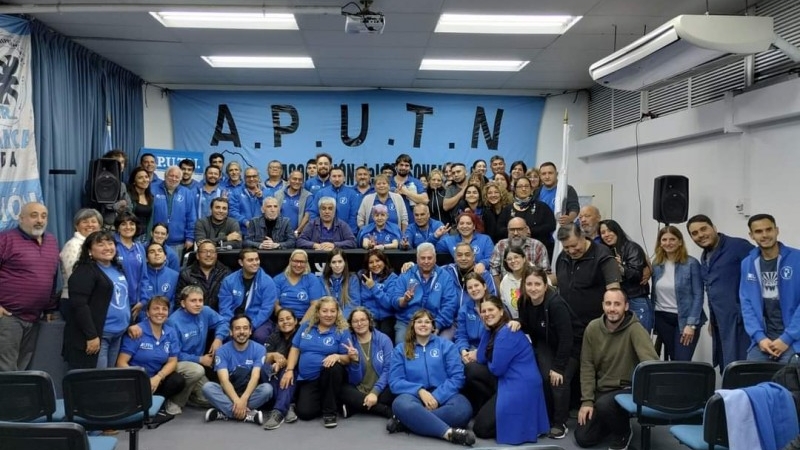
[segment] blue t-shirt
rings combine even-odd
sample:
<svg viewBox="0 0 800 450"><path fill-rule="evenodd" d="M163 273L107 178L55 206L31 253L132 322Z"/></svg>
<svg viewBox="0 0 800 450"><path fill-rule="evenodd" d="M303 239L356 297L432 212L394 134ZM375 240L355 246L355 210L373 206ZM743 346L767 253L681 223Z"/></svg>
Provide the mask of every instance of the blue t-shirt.
<svg viewBox="0 0 800 450"><path fill-rule="evenodd" d="M292 230L296 230L299 222L299 202L302 191L298 191L294 196L290 195L285 189L281 209L281 216L285 217L289 219Z"/></svg>
<svg viewBox="0 0 800 450"><path fill-rule="evenodd" d="M312 301L317 300L326 295L324 287L321 280L315 275L311 273L303 275L296 285L291 284L283 272L274 278L274 282L278 293L278 300L281 307L292 310L297 318L302 318L307 311Z"/></svg>
<svg viewBox="0 0 800 450"><path fill-rule="evenodd" d="M331 354L347 354L347 349L341 344L350 342L350 346L354 343L348 330L338 331L335 327L321 333L316 325L308 329L308 322L300 324L299 332L294 335L292 346L300 349L297 371L297 380L314 380L318 378L322 369L322 361Z"/></svg>
<svg viewBox="0 0 800 450"><path fill-rule="evenodd" d="M262 368L265 363L266 349L263 345L260 345L253 341L249 340L246 348L242 351L237 350L232 340L222 346L216 351L214 361L214 370L219 371L223 369L227 370L230 381L238 394L244 392L250 380L254 368Z"/></svg>
<svg viewBox="0 0 800 450"><path fill-rule="evenodd" d="M425 193L426 191L421 182L421 181L409 175L404 183L405 188L410 192L418 194ZM405 203L406 209L409 213L410 216L412 211L412 206L410 201L407 197L403 197ZM397 184L393 175L390 179L390 189L395 193L397 186Z"/></svg>
<svg viewBox="0 0 800 450"><path fill-rule="evenodd" d="M398 214L397 209L390 195L385 202L381 202L377 195L374 198L373 206L378 204L386 206L388 211L388 215L387 222L391 222L400 226L400 222ZM372 218L372 214L368 214L366 224L373 222Z"/></svg>
<svg viewBox="0 0 800 450"><path fill-rule="evenodd" d="M553 186L552 188L549 188L543 185L542 185L538 195L538 199L550 207L551 211L555 211L555 199L557 186Z"/></svg>
<svg viewBox="0 0 800 450"><path fill-rule="evenodd" d="M132 339L126 334L123 339L121 346L120 352L131 356L129 363L130 366L140 367L144 368L149 377L153 377L167 362L170 357L177 357L180 350L179 338L173 327L166 325L163 326L162 333L160 338L156 338L153 333L149 320L145 320L139 324L143 333L138 339Z"/></svg>
<svg viewBox="0 0 800 450"><path fill-rule="evenodd" d="M103 334L109 336L116 336L126 330L130 322L131 317L131 313L128 295L128 285L124 273L120 272L114 265L105 266L101 264L96 264L112 282L114 289L107 311L106 320L103 329Z"/></svg>

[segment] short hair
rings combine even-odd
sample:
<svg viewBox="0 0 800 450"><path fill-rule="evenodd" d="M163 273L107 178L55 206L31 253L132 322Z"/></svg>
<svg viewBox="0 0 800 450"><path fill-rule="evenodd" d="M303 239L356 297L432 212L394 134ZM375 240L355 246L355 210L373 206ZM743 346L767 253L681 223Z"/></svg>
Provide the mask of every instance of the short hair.
<svg viewBox="0 0 800 450"><path fill-rule="evenodd" d="M499 160L505 162L504 158L502 156L498 155L495 155L490 158L490 163Z"/></svg>
<svg viewBox="0 0 800 450"><path fill-rule="evenodd" d="M225 172L228 173L228 172L233 166L237 166L240 170L241 172L241 165L236 161L230 161L225 167Z"/></svg>
<svg viewBox="0 0 800 450"><path fill-rule="evenodd" d="M711 226L713 227L714 225L712 221L707 215L701 214L697 214L688 219L686 226L688 232L688 230L690 225L694 223L706 223Z"/></svg>
<svg viewBox="0 0 800 450"><path fill-rule="evenodd" d="M329 204L336 208L336 199L332 197L328 196L324 196L319 199L317 207L321 208L323 204Z"/></svg>
<svg viewBox="0 0 800 450"><path fill-rule="evenodd" d="M615 288L606 289L605 293L604 291L604 296L609 293L613 293L621 295L625 303L628 303L628 299L627 295L624 290L620 288L614 287Z"/></svg>
<svg viewBox="0 0 800 450"><path fill-rule="evenodd" d="M104 225L103 224L103 218L101 214L96 210L92 208L83 208L78 210L75 214L73 218L73 224L76 228L80 222L91 218L95 218L100 226Z"/></svg>
<svg viewBox="0 0 800 450"><path fill-rule="evenodd" d="M330 170L331 174L334 171L341 171L344 175L345 169L344 171L344 167L340 166L332 166Z"/></svg>
<svg viewBox="0 0 800 450"><path fill-rule="evenodd" d="M435 247L432 243L426 242L424 242L417 247L416 254L418 257L421 253L426 252L433 252L435 255L436 251Z"/></svg>
<svg viewBox="0 0 800 450"><path fill-rule="evenodd" d="M462 162L453 162L450 167L451 169L458 166L464 167L465 171L466 169L466 165Z"/></svg>
<svg viewBox="0 0 800 450"><path fill-rule="evenodd" d="M311 266L310 266L308 253L302 249L296 249L291 252L289 259L289 262L283 272L284 275L288 277L291 272L292 259L297 255L301 255L305 258L306 262L305 266L304 275L311 273Z"/></svg>
<svg viewBox="0 0 800 450"><path fill-rule="evenodd" d="M209 164L211 164L213 160L217 158L221 158L223 160L223 164L224 164L225 158L223 154L218 152L213 152L215 153L210 154L208 160Z"/></svg>
<svg viewBox="0 0 800 450"><path fill-rule="evenodd" d="M474 256L474 251L472 247L469 243L462 241L463 242L459 242L455 247L455 251L457 252L459 247L467 247L471 253L473 253Z"/></svg>
<svg viewBox="0 0 800 450"><path fill-rule="evenodd" d="M211 170L216 170L220 172L220 176L221 174L221 170L219 167L212 165L208 165L204 170L204 175L207 175L210 169Z"/></svg>
<svg viewBox="0 0 800 450"><path fill-rule="evenodd" d="M278 202L278 201L275 197L271 197L265 197L262 202L262 207L265 206L266 206L267 202L271 200L276 202L277 204Z"/></svg>
<svg viewBox="0 0 800 450"><path fill-rule="evenodd" d="M131 213L127 212L123 212L118 214L114 221L114 225L115 229L118 229L122 223L129 222L133 222L136 226L140 225L140 221L139 221L138 217ZM101 223L102 225L102 220Z"/></svg>
<svg viewBox="0 0 800 450"><path fill-rule="evenodd" d="M765 220L769 220L773 225L777 225L775 219L772 215L763 213L759 214L757 214L750 217L747 224L748 225L748 229L751 229L751 225L756 221Z"/></svg>
<svg viewBox="0 0 800 450"><path fill-rule="evenodd" d="M395 165L396 165L402 162L405 162L411 165L413 164L411 156L407 154L403 153L399 155L398 155L395 161Z"/></svg>
<svg viewBox="0 0 800 450"><path fill-rule="evenodd" d="M569 223L563 225L559 227L556 236L559 241L564 241L572 237L584 237L581 229L573 223Z"/></svg>
<svg viewBox="0 0 800 450"><path fill-rule="evenodd" d="M210 207L213 208L215 204L216 203L223 203L227 204L229 203L228 198L224 197L217 197L211 200Z"/></svg>
<svg viewBox="0 0 800 450"><path fill-rule="evenodd" d="M150 152L142 154L141 153L139 160L140 164L143 162L144 158L149 157L153 157L151 158L156 159L155 155L152 153L148 153Z"/></svg>
<svg viewBox="0 0 800 450"><path fill-rule="evenodd" d="M368 320L369 328L370 332L374 330L375 322L374 316L370 310L362 306L356 306L350 313L348 317L347 322L350 326L350 330L353 336L356 334L352 326L353 317L355 313L360 312L365 314Z"/></svg>
<svg viewBox="0 0 800 450"><path fill-rule="evenodd" d="M170 300L164 296L158 295L148 299L146 311L149 311L152 306L157 304L161 304L163 306L167 306L168 310L172 308L171 307Z"/></svg>
<svg viewBox="0 0 800 450"><path fill-rule="evenodd" d="M380 204L375 204L371 209L371 214L380 213L388 214L388 209L386 205Z"/></svg>
<svg viewBox="0 0 800 450"><path fill-rule="evenodd" d="M485 166L486 165L486 161L483 159L476 159L473 163L471 167L471 170L475 170L476 167L479 162L483 162Z"/></svg>
<svg viewBox="0 0 800 450"><path fill-rule="evenodd" d="M356 167L355 172L358 172L360 170L364 170L368 172L369 174L369 169L366 165L363 165Z"/></svg>
<svg viewBox="0 0 800 450"><path fill-rule="evenodd" d="M200 294L204 299L205 293L204 289L198 285L186 285L180 292L178 296L178 301L180 302L187 299L189 295L194 294Z"/></svg>
<svg viewBox="0 0 800 450"><path fill-rule="evenodd" d="M179 174L183 172L182 171L181 168L177 165L172 165L168 167L167 167L164 172L164 176L167 177L170 172L174 172L175 171L179 172Z"/></svg>
<svg viewBox="0 0 800 450"><path fill-rule="evenodd" d="M316 166L316 158L309 158L311 159L307 160L306 165L312 165Z"/></svg>
<svg viewBox="0 0 800 450"><path fill-rule="evenodd" d="M553 162L549 161L547 161L543 163L539 166L540 171L543 167L550 166L552 166L555 171L557 171L557 167L556 166Z"/></svg>
<svg viewBox="0 0 800 450"><path fill-rule="evenodd" d="M230 330L231 329L233 329L233 324L238 320L242 319L246 319L247 320L250 327L252 330L252 321L250 317L244 313L243 312L239 312L234 314L229 323Z"/></svg>
<svg viewBox="0 0 800 450"><path fill-rule="evenodd" d="M512 253L521 256L523 260L523 267L530 264L523 248L519 246L510 245L504 250L502 265L505 270L509 273L513 273L513 271L508 264L506 260L508 255ZM522 280L524 287L524 277Z"/></svg>
<svg viewBox="0 0 800 450"><path fill-rule="evenodd" d="M127 156L125 152L123 150L119 149L112 149L104 154L102 158L111 158L115 159L119 158L123 159L123 161L127 162Z"/></svg>
<svg viewBox="0 0 800 450"><path fill-rule="evenodd" d="M382 165L380 171L381 173L388 170L394 172L394 168L391 164L387 163L386 163Z"/></svg>
<svg viewBox="0 0 800 450"><path fill-rule="evenodd" d="M178 165L180 167L184 166L188 166L192 168L196 168L196 164L194 160L187 158L185 158L180 161Z"/></svg>
<svg viewBox="0 0 800 450"><path fill-rule="evenodd" d="M323 152L316 154L315 158L315 162L319 160L319 159L323 157L328 159L328 161L332 163L333 161L333 159L331 155L327 153Z"/></svg>
<svg viewBox="0 0 800 450"><path fill-rule="evenodd" d="M216 251L216 243L210 239L202 239L196 243L198 252L199 251L201 246L207 245L211 245Z"/></svg>
<svg viewBox="0 0 800 450"><path fill-rule="evenodd" d="M258 254L258 249L254 247L245 247L240 250L240 251L238 255L238 260L242 260L244 259L246 254L250 253L254 253Z"/></svg>

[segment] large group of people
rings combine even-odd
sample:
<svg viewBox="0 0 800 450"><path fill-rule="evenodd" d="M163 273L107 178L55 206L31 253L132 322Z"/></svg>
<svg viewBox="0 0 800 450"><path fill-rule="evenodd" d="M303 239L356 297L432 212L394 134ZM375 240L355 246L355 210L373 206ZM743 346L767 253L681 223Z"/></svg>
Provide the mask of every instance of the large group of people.
<svg viewBox="0 0 800 450"><path fill-rule="evenodd" d="M317 170L307 180L297 170L284 179L281 161L270 161L263 184L258 170L212 154L201 182L191 179L196 163L186 159L157 178L153 155L143 154L113 212L84 208L74 215L75 234L61 249L47 229L47 208L35 202L22 206L18 227L0 234L0 371L27 369L34 351L39 320L58 309L65 321L63 355L70 369L139 366L149 375L152 393L166 397L164 413L177 416L186 406L206 408L205 421L241 420L273 430L285 423L321 417L325 428L337 427L337 418L366 413L386 417L388 432L406 431L471 446L478 436L509 445L567 436L569 411L579 406L575 439L579 446L592 446L608 438L613 450L626 450L632 434L628 416L613 400L615 394L629 389L633 369L639 362L657 359L653 335L662 343L666 360L691 360L706 322L711 330L715 363L721 367L743 359L786 361L800 349L799 296L792 276L799 252L779 242L775 218L767 214L752 215L747 224L754 243L721 234L706 215L695 215L686 224L687 235L703 250L700 260L690 257L682 230L672 225L660 229L652 259L614 220L603 220L596 206L579 206L575 190L568 186L563 204L556 205L557 170L551 162L530 170L517 160L508 174L502 156L471 164L448 163L419 179L411 176L412 157L402 154L388 171L371 177L366 166L356 170L356 186L345 186L343 169L332 166L332 156L322 153L305 166ZM274 249L291 251L285 270L266 274L260 259ZM396 274L386 249L412 250L416 257ZM328 252L321 277L312 272L307 250ZM217 259L220 248L238 251L238 267L227 267ZM348 266L346 249L363 249L361 267ZM453 263L437 265L437 253L450 253ZM191 264L180 264L186 251L196 252ZM557 239L564 251L552 258ZM122 151L106 155L126 162ZM63 289L56 293L58 268Z"/></svg>

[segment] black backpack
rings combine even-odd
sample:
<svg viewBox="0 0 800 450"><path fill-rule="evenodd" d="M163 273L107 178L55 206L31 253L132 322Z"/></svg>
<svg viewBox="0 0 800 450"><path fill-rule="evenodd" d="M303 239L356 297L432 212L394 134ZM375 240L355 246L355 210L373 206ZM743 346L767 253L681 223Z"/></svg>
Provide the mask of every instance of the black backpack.
<svg viewBox="0 0 800 450"><path fill-rule="evenodd" d="M773 376L772 381L786 388L792 395L799 418L800 418L800 355L794 355L790 360L788 364L777 371Z"/></svg>

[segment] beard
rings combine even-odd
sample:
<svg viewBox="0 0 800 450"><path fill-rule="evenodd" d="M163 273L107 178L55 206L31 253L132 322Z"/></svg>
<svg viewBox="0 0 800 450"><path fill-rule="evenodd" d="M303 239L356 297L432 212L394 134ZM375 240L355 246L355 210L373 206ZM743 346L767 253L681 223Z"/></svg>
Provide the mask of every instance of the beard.
<svg viewBox="0 0 800 450"><path fill-rule="evenodd" d="M525 238L516 236L508 239L509 246L513 246L522 247L525 241Z"/></svg>

